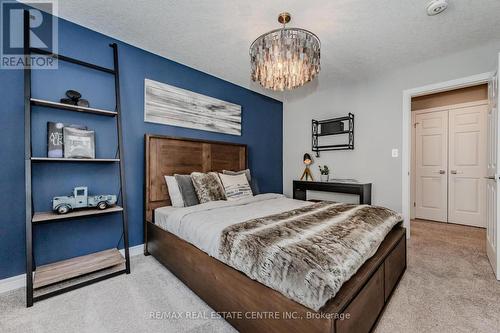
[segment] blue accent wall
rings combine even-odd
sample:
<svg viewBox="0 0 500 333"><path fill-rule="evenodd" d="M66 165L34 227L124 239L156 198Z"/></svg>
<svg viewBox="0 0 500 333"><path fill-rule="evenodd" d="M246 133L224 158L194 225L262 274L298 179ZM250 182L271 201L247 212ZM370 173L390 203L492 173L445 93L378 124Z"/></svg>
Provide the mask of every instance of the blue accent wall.
<svg viewBox="0 0 500 333"><path fill-rule="evenodd" d="M262 191L282 193L282 103L234 84L161 57L64 20L59 20L59 53L112 68L112 50L108 45L114 42L118 43L119 55L124 151L130 246L143 244L143 193L144 133L150 133L248 144L249 150L249 165ZM25 238L24 135L24 115L23 74L21 70L0 70L0 263L0 279L25 273ZM242 136L237 136L148 123L144 122L144 78L152 79L216 98L242 105ZM34 226L34 238L35 260L38 265L114 247L119 243L121 234L121 221L119 213L106 216L71 220ZM74 186L87 185L91 194L116 194L119 188L117 164L76 164L46 163L33 165L33 187L35 211L49 211L52 196L69 194ZM114 91L113 76L59 61L59 70L34 70L32 85L33 97L58 101L68 88L77 90L96 108L114 109ZM85 125L96 131L96 157L114 157L117 146L114 118L34 107L32 115L32 144L33 156L46 156L46 121L53 121Z"/></svg>

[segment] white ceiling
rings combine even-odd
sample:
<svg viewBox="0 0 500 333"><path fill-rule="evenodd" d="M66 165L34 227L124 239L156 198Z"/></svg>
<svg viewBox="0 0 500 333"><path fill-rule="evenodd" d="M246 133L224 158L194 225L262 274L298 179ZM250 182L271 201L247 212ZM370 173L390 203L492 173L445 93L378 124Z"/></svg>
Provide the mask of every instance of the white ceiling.
<svg viewBox="0 0 500 333"><path fill-rule="evenodd" d="M264 92L250 78L248 49L252 41L261 34L278 27L277 14L288 10L292 15L291 25L311 30L318 35L322 43L321 57L322 69L320 75L345 80L359 79L365 75L408 65L478 45L500 37L500 0L451 0L448 10L439 16L427 17L425 9L428 0L300 0L191 0L187 1L159 0L60 0L58 16L173 60L259 92Z"/></svg>

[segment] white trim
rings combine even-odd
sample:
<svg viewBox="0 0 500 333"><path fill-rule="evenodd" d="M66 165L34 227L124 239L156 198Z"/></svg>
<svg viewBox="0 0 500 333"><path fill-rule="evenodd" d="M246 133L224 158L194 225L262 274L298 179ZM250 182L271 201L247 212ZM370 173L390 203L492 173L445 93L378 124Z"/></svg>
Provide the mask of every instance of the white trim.
<svg viewBox="0 0 500 333"><path fill-rule="evenodd" d="M489 258L496 258L497 255L495 250L491 243L487 240L486 243L486 249L488 260L489 261L495 275L496 279L500 281L500 274L498 273L500 270L500 268L495 266L498 264L494 261L496 260L489 260Z"/></svg>
<svg viewBox="0 0 500 333"><path fill-rule="evenodd" d="M7 278L0 280L0 294L6 292L25 287L26 283L26 273L19 275ZM143 254L144 244L139 245L135 246L129 248L129 254L131 257ZM119 252L124 256L124 251L122 248Z"/></svg>
<svg viewBox="0 0 500 333"><path fill-rule="evenodd" d="M24 287L25 287L26 281L26 273L19 275L0 280L0 294L6 292Z"/></svg>
<svg viewBox="0 0 500 333"><path fill-rule="evenodd" d="M493 71L458 79L405 90L403 91L403 95L402 140L402 211L404 219L404 225L407 229L407 238L410 238L410 231L411 179L411 137L411 99L414 97L451 90L463 88L486 83L490 81L493 76Z"/></svg>
<svg viewBox="0 0 500 333"><path fill-rule="evenodd" d="M423 109L412 111L412 114L422 114L434 112L453 110L472 107L477 106L488 105L490 101L486 100L480 100L471 102L461 103L450 105L443 106L424 109Z"/></svg>
<svg viewBox="0 0 500 333"><path fill-rule="evenodd" d="M411 153L410 176L410 220L415 218L416 214L415 209L416 211L416 198L415 194L416 192L415 188L416 180L414 167L416 164L416 152L415 154L416 133L415 122L416 124L415 115L416 117L414 110L411 115L411 146L410 155Z"/></svg>
<svg viewBox="0 0 500 333"><path fill-rule="evenodd" d="M129 248L129 256L136 256L144 253L144 244L140 244ZM125 250L121 249L119 250L122 255L124 255L124 251Z"/></svg>

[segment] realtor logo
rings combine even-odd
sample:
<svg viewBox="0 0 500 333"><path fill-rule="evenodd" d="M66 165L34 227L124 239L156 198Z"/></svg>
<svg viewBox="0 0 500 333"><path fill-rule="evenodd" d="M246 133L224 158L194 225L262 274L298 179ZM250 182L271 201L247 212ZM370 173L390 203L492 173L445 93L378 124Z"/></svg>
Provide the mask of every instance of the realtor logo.
<svg viewBox="0 0 500 333"><path fill-rule="evenodd" d="M46 54L58 54L58 33L57 10L57 0L33 0L20 3L17 1L2 1L1 5L0 20L1 24L0 69L23 69L27 67L34 69L57 69L57 59ZM29 21L28 32L30 45L31 49L35 51L30 53L30 57L25 57L24 52L24 13L27 9L29 13Z"/></svg>

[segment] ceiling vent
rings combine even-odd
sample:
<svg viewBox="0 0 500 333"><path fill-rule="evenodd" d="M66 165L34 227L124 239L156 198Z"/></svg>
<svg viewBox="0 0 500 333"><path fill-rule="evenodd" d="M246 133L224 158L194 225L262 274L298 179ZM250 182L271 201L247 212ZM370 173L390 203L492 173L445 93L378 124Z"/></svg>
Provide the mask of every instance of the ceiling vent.
<svg viewBox="0 0 500 333"><path fill-rule="evenodd" d="M447 9L448 5L448 0L433 0L428 3L428 4L426 9L429 16L433 16L441 13Z"/></svg>

